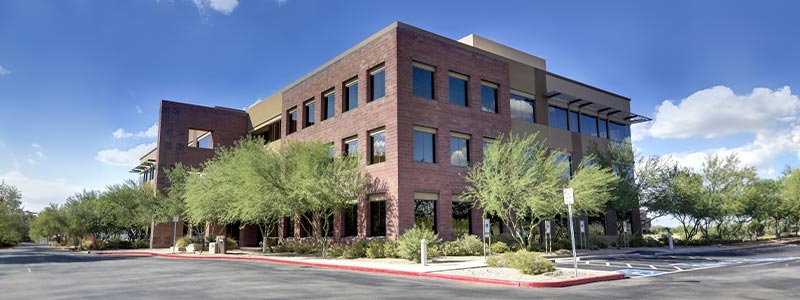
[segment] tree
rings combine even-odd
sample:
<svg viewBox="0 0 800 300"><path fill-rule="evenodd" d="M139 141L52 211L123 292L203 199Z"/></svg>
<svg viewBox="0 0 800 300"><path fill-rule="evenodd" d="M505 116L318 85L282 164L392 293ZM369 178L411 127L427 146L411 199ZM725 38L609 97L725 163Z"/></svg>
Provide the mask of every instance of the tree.
<svg viewBox="0 0 800 300"><path fill-rule="evenodd" d="M743 204L747 209L756 219L772 221L775 237L780 239L780 225L781 221L788 217L791 212L791 208L781 193L781 185L780 181L769 179L760 179L748 188Z"/></svg>
<svg viewBox="0 0 800 300"><path fill-rule="evenodd" d="M62 207L57 204L52 203L47 207L46 207L40 212L31 225L30 233L32 237L41 238L55 238L55 241L60 244L62 242L63 236L67 233L66 229L68 225Z"/></svg>
<svg viewBox="0 0 800 300"><path fill-rule="evenodd" d="M698 233L702 213L700 203L704 193L702 177L687 168L678 166L677 163L658 157L649 157L641 165L639 174L642 178L643 186L642 193L643 203L648 210L659 215L672 215L682 226L684 243L688 245L689 241Z"/></svg>
<svg viewBox="0 0 800 300"><path fill-rule="evenodd" d="M330 144L314 141L290 142L282 148L280 157L285 159L284 163L291 167L283 170L290 170L287 177L289 181L282 185L286 188L277 190L286 191L291 210L306 219L313 226L314 235L321 241L324 256L329 234L332 233L333 216L343 210L350 204L356 201L362 195L369 180L365 175L359 163L358 157L347 155L338 155L330 156Z"/></svg>
<svg viewBox="0 0 800 300"><path fill-rule="evenodd" d="M710 157L704 162L702 172L704 191L704 201L700 201L700 211L703 212L701 230L706 239L710 240L709 227L715 224L719 240L723 240L727 232L723 226L728 221L735 221L736 216L741 216L740 204L750 183L755 180L756 175L754 167L740 167L738 158L735 153L722 158L715 155ZM740 229L743 222L737 222L738 226L734 229L734 233Z"/></svg>
<svg viewBox="0 0 800 300"><path fill-rule="evenodd" d="M15 186L7 184L3 181L0 181L0 247L17 245L19 242L23 241L28 234L28 229L26 223L26 218L21 205L21 201L22 195Z"/></svg>
<svg viewBox="0 0 800 300"><path fill-rule="evenodd" d="M788 211L788 216L794 219L795 223L795 235L797 235L800 230L800 168L796 168L792 170L788 169L784 172L784 176L782 181L781 194L785 201L785 206Z"/></svg>
<svg viewBox="0 0 800 300"><path fill-rule="evenodd" d="M151 184L139 183L133 180L127 180L122 183L110 185L106 188L106 191L102 193L101 198L109 208L114 216L114 222L113 226L108 233L119 232L124 232L132 240L147 239L149 227L153 217L157 213L158 207L158 199L154 193Z"/></svg>
<svg viewBox="0 0 800 300"><path fill-rule="evenodd" d="M632 221L631 212L639 210L641 206L639 196L643 177L635 175L636 155L630 143L623 143L609 142L603 150L595 143L590 144L589 152L596 157L597 163L604 168L611 170L614 174L613 191L611 198L607 203L606 210L613 211L616 215L618 221L617 226L617 233L621 240L623 232L623 222L628 222ZM639 160L639 166L643 162Z"/></svg>
<svg viewBox="0 0 800 300"><path fill-rule="evenodd" d="M498 216L511 230L512 237L521 245L529 249L534 241L532 234L541 221L565 213L568 207L563 203L562 189L568 186L575 188L575 209L587 213L601 212L609 198L610 184L613 178L608 170L596 165L583 163L569 182L564 176L570 166L560 158L560 153L556 151L549 151L542 142L537 141L537 135L533 134L523 137L512 134L490 145L485 152L482 162L471 166L465 179L467 186L463 195L464 199L472 200L488 214Z"/></svg>

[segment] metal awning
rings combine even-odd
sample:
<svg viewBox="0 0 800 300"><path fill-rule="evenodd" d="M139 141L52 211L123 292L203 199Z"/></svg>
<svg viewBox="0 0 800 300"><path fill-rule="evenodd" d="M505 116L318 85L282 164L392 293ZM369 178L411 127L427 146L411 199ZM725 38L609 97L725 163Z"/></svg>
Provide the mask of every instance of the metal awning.
<svg viewBox="0 0 800 300"><path fill-rule="evenodd" d="M600 116L604 116L607 118L613 115L614 116L633 124L651 121L652 119L648 117L630 112L622 112L624 111L612 107L597 103L571 95L558 91L550 91L545 94L545 97L549 100L554 100L562 103L566 105L569 110L576 107L580 110L589 109L595 111Z"/></svg>
<svg viewBox="0 0 800 300"><path fill-rule="evenodd" d="M156 159L148 159L144 161L143 161L137 166L130 170L129 173L141 173L146 170L152 166L156 164Z"/></svg>

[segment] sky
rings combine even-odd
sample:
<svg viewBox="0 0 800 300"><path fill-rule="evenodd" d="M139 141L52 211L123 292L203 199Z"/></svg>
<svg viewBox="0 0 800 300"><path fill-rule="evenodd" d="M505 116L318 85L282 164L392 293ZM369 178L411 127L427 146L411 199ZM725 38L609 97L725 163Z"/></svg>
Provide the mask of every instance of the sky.
<svg viewBox="0 0 800 300"><path fill-rule="evenodd" d="M699 169L706 156L738 153L743 165L755 166L762 177L774 178L787 166L800 166L800 37L800 21L795 17L800 5L797 1L623 1L462 1L165 0L109 1L95 0L0 0L0 179L21 189L25 209L39 211L50 203L63 203L68 196L85 189L100 189L135 176L127 172L138 163L138 158L155 146L159 102L163 99L212 106L221 106L242 109L275 92L393 22L400 21L454 39L474 33L546 59L549 71L631 98L631 111L654 119L632 127L634 146L641 155L667 155L684 165Z"/></svg>

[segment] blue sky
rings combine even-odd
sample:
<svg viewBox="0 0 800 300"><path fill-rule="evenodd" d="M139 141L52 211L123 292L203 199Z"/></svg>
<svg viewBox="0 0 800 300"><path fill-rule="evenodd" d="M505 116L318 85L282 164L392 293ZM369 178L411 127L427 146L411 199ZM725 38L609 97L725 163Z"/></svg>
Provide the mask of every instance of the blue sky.
<svg viewBox="0 0 800 300"><path fill-rule="evenodd" d="M707 154L739 152L743 162L757 167L762 176L773 177L786 165L797 166L800 146L800 101L797 96L800 85L800 24L795 15L800 5L792 1L761 1L748 4L726 1L621 1L610 3L595 1L431 1L171 0L107 1L96 0L26 1L0 0L0 178L22 190L25 208L36 211L53 202L63 202L67 196L82 189L98 189L131 177L127 172L138 157L154 145L159 101L165 99L198 104L243 108L276 91L394 21L401 21L455 39L474 33L546 59L548 70L632 98L632 111L655 118L653 122L633 128L635 145L643 155L671 155L683 164L698 167Z"/></svg>

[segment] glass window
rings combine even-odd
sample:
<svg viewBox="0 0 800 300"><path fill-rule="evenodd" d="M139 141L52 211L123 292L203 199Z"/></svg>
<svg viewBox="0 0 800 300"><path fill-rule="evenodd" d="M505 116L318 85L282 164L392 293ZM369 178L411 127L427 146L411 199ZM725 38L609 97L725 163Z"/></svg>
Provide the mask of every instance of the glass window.
<svg viewBox="0 0 800 300"><path fill-rule="evenodd" d="M599 136L602 138L608 138L607 120L601 119L600 118L598 122L599 132Z"/></svg>
<svg viewBox="0 0 800 300"><path fill-rule="evenodd" d="M350 156L357 156L358 154L358 141L355 137L351 139L345 140L344 145L344 154Z"/></svg>
<svg viewBox="0 0 800 300"><path fill-rule="evenodd" d="M344 228L344 232L343 236L347 237L358 236L358 210L356 204L351 204L346 206L343 214Z"/></svg>
<svg viewBox="0 0 800 300"><path fill-rule="evenodd" d="M490 220L490 226L491 235L499 235L503 233L504 233L504 229L505 227L503 222L501 218L495 215L489 214L488 217Z"/></svg>
<svg viewBox="0 0 800 300"><path fill-rule="evenodd" d="M481 88L482 110L487 112L498 113L497 92L497 87L491 86L484 84Z"/></svg>
<svg viewBox="0 0 800 300"><path fill-rule="evenodd" d="M450 140L450 157L451 165L454 166L466 167L469 161L469 139L465 137L459 136L452 136Z"/></svg>
<svg viewBox="0 0 800 300"><path fill-rule="evenodd" d="M415 199L415 208L414 213L415 219L414 220L415 227L419 227L432 230L432 231L437 232L436 213L436 201L431 200L427 200Z"/></svg>
<svg viewBox="0 0 800 300"><path fill-rule="evenodd" d="M433 87L434 83L434 73L432 67L424 66L417 66L416 63L413 69L412 73L413 81L413 92L414 96L419 97L430 99L434 99L434 91Z"/></svg>
<svg viewBox="0 0 800 300"><path fill-rule="evenodd" d="M435 144L434 142L435 134L430 132L425 131L421 131L415 130L413 138L414 146L413 144L414 158L415 161L433 163L435 162Z"/></svg>
<svg viewBox="0 0 800 300"><path fill-rule="evenodd" d="M468 106L467 96L468 84L468 77L459 74L455 74L451 73L449 80L449 99L450 103L457 105L464 106Z"/></svg>
<svg viewBox="0 0 800 300"><path fill-rule="evenodd" d="M374 195L370 197L370 209L371 219L370 226L370 236L386 236L386 203L384 195Z"/></svg>
<svg viewBox="0 0 800 300"><path fill-rule="evenodd" d="M297 118L298 118L296 109L293 109L288 112L287 133L288 135L297 131Z"/></svg>
<svg viewBox="0 0 800 300"><path fill-rule="evenodd" d="M457 195L453 195L452 210L452 232L457 238L466 234L472 234L472 223L471 212L473 204L472 202L464 201L459 201Z"/></svg>
<svg viewBox="0 0 800 300"><path fill-rule="evenodd" d="M348 111L354 109L358 107L358 80L353 80L345 85L345 90L344 104L343 111Z"/></svg>
<svg viewBox="0 0 800 300"><path fill-rule="evenodd" d="M332 91L324 95L323 100L323 110L324 110L322 115L324 120L330 119L330 118L334 117L335 113L335 92Z"/></svg>
<svg viewBox="0 0 800 300"><path fill-rule="evenodd" d="M609 139L619 142L630 142L630 138L631 134L629 125L627 125L611 121L609 121Z"/></svg>
<svg viewBox="0 0 800 300"><path fill-rule="evenodd" d="M385 69L380 69L380 70L372 72L370 76L370 88L371 86L370 100L376 100L381 98L385 96Z"/></svg>
<svg viewBox="0 0 800 300"><path fill-rule="evenodd" d="M567 170L565 171L564 178L568 180L571 178L572 172L572 166L571 162L572 160L571 153L565 152L561 152L556 154L556 161L559 163L566 163L567 165Z"/></svg>
<svg viewBox="0 0 800 300"><path fill-rule="evenodd" d="M567 113L566 109L558 107L552 106L548 106L548 110L549 124L551 127L563 129L568 131Z"/></svg>
<svg viewBox="0 0 800 300"><path fill-rule="evenodd" d="M494 139L484 138L483 142L482 143L483 157L487 156L486 155L487 150L491 144L492 143L496 141Z"/></svg>
<svg viewBox="0 0 800 300"><path fill-rule="evenodd" d="M370 163L374 164L386 161L386 135L384 130L379 132L373 133L370 136L371 156Z"/></svg>
<svg viewBox="0 0 800 300"><path fill-rule="evenodd" d="M522 96L511 93L510 96L511 116L512 118L533 123L534 121L534 105L533 100Z"/></svg>
<svg viewBox="0 0 800 300"><path fill-rule="evenodd" d="M315 124L315 103L316 102L312 101L307 103L304 106L304 128Z"/></svg>
<svg viewBox="0 0 800 300"><path fill-rule="evenodd" d="M579 115L577 112L573 111L569 111L569 130L575 132L580 132L579 127Z"/></svg>
<svg viewBox="0 0 800 300"><path fill-rule="evenodd" d="M593 136L598 136L597 117L584 114L581 114L581 132L587 134L589 134Z"/></svg>

